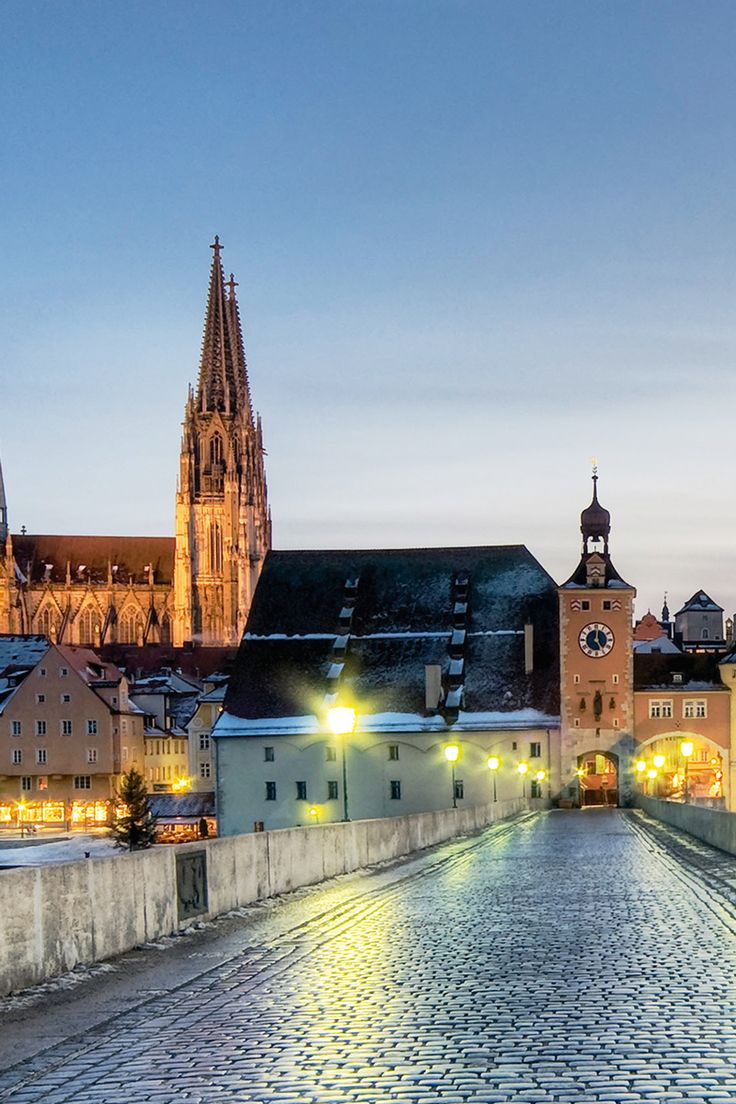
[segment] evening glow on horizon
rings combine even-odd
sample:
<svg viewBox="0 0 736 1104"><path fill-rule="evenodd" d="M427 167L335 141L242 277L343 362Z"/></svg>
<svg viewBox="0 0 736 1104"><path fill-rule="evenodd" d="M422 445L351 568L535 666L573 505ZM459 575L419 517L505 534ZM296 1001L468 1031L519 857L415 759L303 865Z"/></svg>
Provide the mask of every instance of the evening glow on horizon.
<svg viewBox="0 0 736 1104"><path fill-rule="evenodd" d="M524 543L559 583L572 573L580 554L579 514L591 497L591 457L597 457L600 501L612 512L611 555L618 572L638 589L637 614L660 612L665 589L672 613L701 587L731 614L736 608L729 457L733 432L732 383L736 362L736 254L733 50L736 10L730 3L434 2L221 3L214 12L194 4L9 3L0 13L0 86L3 95L2 332L4 399L0 413L0 452L12 531L173 535L180 430L189 383L195 383L214 233L221 237L223 266L236 277L254 404L262 415L275 547L375 547Z"/></svg>

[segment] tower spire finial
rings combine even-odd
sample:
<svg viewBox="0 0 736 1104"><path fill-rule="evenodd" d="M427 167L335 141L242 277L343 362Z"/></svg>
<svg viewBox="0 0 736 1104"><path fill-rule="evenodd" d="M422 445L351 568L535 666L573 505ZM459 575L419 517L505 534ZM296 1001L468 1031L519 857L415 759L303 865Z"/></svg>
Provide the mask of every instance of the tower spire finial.
<svg viewBox="0 0 736 1104"><path fill-rule="evenodd" d="M228 289L230 298L232 299L235 293L235 288L239 286L238 282L234 279L234 275L231 271L229 281L226 282L226 286Z"/></svg>
<svg viewBox="0 0 736 1104"><path fill-rule="evenodd" d="M219 260L220 253L223 247L220 243L219 235L215 234L214 241L210 246L211 249L213 249L215 258Z"/></svg>

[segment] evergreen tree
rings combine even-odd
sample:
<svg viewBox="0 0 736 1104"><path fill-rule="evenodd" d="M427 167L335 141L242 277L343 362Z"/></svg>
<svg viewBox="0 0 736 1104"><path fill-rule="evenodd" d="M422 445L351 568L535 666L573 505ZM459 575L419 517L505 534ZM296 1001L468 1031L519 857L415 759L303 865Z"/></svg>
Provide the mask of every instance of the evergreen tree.
<svg viewBox="0 0 736 1104"><path fill-rule="evenodd" d="M129 771L121 776L120 785L117 796L118 801L126 807L125 815L117 816L112 826L111 831L117 846L133 851L150 847L154 841L155 819L150 807L148 791L143 777L133 766Z"/></svg>

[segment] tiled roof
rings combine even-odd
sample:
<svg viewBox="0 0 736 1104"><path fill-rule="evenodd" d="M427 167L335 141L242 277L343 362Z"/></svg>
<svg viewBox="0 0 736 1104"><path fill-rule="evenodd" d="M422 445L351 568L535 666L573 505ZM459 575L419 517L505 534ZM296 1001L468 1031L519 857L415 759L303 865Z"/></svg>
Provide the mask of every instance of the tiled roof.
<svg viewBox="0 0 736 1104"><path fill-rule="evenodd" d="M675 690L679 688L686 689L696 683L698 687L709 686L714 689L726 689L721 682L718 665L719 657L715 655L687 653L674 654L664 653L651 653L643 654L634 652L634 690L669 688ZM675 682L673 675L681 675L681 679Z"/></svg>
<svg viewBox="0 0 736 1104"><path fill-rule="evenodd" d="M36 583L46 580L57 583L65 582L68 562L70 566L72 582L88 582L108 584L108 571L112 568L115 581L121 583L149 583L148 567L153 569L155 583L160 584L171 584L173 580L175 541L173 537L36 535L13 535L12 539L15 561L23 575L30 581Z"/></svg>
<svg viewBox="0 0 736 1104"><path fill-rule="evenodd" d="M265 562L225 700L225 712L240 718L277 718L322 711L330 673L338 677L342 689L359 703L361 713L425 713L425 666L440 665L446 687L450 684L450 642L455 621L456 580L467 581L466 637L457 682L464 687L463 709L478 713L532 709L551 716L559 713L558 605L555 583L523 545L492 547L351 551L270 552ZM524 623L534 624L534 671L526 676L524 664ZM337 637L346 637L346 653L334 650ZM346 602L353 612L346 619Z"/></svg>
<svg viewBox="0 0 736 1104"><path fill-rule="evenodd" d="M702 589L693 595L677 612L675 616L691 611L700 612L706 611L717 612L723 612L723 608L717 605Z"/></svg>

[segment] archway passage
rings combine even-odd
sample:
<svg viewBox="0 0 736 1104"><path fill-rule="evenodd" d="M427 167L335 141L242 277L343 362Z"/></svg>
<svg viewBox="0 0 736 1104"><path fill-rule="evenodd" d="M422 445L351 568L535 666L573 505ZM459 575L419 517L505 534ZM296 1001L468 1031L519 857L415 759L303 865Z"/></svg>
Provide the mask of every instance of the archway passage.
<svg viewBox="0 0 736 1104"><path fill-rule="evenodd" d="M590 751L578 756L578 770L580 806L617 807L619 802L618 775L618 757L610 752Z"/></svg>

